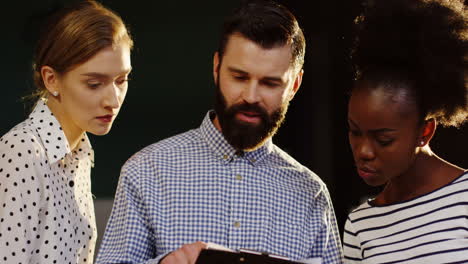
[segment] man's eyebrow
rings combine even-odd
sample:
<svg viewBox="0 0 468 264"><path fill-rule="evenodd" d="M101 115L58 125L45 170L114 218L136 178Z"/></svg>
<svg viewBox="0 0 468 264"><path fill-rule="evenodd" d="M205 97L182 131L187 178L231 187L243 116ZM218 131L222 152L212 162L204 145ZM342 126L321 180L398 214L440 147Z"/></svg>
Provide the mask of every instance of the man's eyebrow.
<svg viewBox="0 0 468 264"><path fill-rule="evenodd" d="M262 80L267 81L277 82L284 83L283 79L279 77L267 76L265 77L263 77ZM249 73L239 69L232 67L228 67L228 69L230 72L239 74L244 75L249 75Z"/></svg>
<svg viewBox="0 0 468 264"><path fill-rule="evenodd" d="M228 67L228 70L231 72L237 73L239 74L248 75L248 73L242 70L232 67Z"/></svg>

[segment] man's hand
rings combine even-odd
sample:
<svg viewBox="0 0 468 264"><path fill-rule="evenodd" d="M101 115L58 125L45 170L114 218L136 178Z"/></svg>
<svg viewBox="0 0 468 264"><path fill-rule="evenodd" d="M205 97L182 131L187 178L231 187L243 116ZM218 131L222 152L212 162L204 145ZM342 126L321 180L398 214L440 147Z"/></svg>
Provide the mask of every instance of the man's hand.
<svg viewBox="0 0 468 264"><path fill-rule="evenodd" d="M165 257L160 261L160 264L195 264L196 261L202 249L206 248L207 244L203 242L197 241L197 242L190 244L186 244L184 245L180 248L172 252Z"/></svg>

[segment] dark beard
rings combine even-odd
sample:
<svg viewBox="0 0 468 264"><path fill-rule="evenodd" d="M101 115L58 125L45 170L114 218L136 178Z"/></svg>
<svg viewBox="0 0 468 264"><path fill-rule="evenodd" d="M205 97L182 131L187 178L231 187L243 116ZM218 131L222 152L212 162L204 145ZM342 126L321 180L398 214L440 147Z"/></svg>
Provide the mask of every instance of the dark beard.
<svg viewBox="0 0 468 264"><path fill-rule="evenodd" d="M257 104L242 103L233 105L228 107L224 96L221 91L219 84L216 84L215 101L215 110L224 136L228 143L238 150L253 150L264 144L265 141L274 135L284 120L288 106L288 102L282 105L270 115L268 114L266 110ZM255 125L238 120L235 116L240 111L254 112L260 117L261 121L259 124Z"/></svg>

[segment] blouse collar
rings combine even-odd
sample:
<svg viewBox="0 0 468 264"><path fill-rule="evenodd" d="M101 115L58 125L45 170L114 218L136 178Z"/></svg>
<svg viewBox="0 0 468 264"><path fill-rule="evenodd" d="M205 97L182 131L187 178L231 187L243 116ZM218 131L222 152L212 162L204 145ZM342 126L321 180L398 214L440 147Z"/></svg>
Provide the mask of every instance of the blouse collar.
<svg viewBox="0 0 468 264"><path fill-rule="evenodd" d="M70 158L81 159L88 155L91 162L94 163L94 153L88 137L84 132L77 146L73 152L70 147L65 135L59 122L46 104L45 98L38 101L36 106L29 116L30 121L37 132L44 147L48 159L50 163L54 163L67 157Z"/></svg>

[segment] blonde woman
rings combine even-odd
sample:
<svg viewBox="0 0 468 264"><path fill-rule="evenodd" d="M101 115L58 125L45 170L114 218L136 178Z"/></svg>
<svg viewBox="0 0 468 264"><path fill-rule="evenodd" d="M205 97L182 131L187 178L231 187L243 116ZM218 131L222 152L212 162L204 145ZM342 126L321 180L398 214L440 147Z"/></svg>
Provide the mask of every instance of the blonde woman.
<svg viewBox="0 0 468 264"><path fill-rule="evenodd" d="M128 76L131 70L130 53L133 43L122 20L118 15L93 1L83 1L58 11L48 21L37 44L34 61L34 78L38 91L39 99L29 118L13 128L0 139L0 263L92 263L96 238L96 228L93 203L90 186L90 172L93 162L93 152L86 132L102 136L109 132L126 95Z"/></svg>

